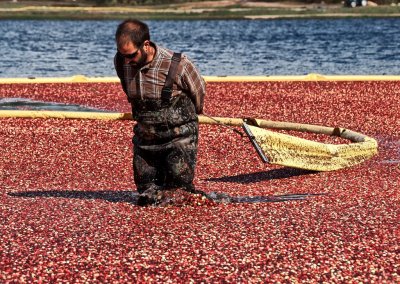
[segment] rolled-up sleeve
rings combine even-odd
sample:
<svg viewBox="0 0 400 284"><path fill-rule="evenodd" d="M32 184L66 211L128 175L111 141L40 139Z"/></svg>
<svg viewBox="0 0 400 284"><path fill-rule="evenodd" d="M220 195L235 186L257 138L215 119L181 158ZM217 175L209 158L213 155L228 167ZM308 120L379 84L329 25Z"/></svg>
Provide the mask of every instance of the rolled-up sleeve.
<svg viewBox="0 0 400 284"><path fill-rule="evenodd" d="M183 60L183 67L181 77L182 75L182 86L184 91L189 95L195 106L197 115L203 113L204 99L206 92L206 83L200 73L196 67L191 61L184 57Z"/></svg>

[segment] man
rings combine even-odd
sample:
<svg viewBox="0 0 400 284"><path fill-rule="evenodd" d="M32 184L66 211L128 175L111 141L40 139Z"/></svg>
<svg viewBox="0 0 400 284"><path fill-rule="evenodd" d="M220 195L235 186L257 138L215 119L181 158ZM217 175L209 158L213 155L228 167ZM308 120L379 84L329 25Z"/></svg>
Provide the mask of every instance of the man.
<svg viewBox="0 0 400 284"><path fill-rule="evenodd" d="M118 26L115 37L117 48L117 52L114 58L114 65L124 91L132 107L132 115L137 123L134 127L133 146L134 156L133 161L134 179L139 195L139 205L147 205L157 203L162 197L164 191L180 188L193 193L197 192L194 187L193 182L195 170L198 140L198 114L202 114L205 92L205 82L192 62L185 56L177 54L150 41L149 27L141 21L131 19L123 22Z"/></svg>

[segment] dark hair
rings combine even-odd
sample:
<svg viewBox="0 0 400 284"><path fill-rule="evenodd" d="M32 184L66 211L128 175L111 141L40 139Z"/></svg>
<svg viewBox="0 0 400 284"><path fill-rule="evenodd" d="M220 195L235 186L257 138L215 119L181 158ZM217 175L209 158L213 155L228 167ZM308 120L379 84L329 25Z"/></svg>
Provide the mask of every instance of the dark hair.
<svg viewBox="0 0 400 284"><path fill-rule="evenodd" d="M143 42L150 39L150 35L148 25L138 20L134 19L127 19L118 25L115 36L115 41L116 39L117 46L121 46L131 42L137 47L142 46Z"/></svg>

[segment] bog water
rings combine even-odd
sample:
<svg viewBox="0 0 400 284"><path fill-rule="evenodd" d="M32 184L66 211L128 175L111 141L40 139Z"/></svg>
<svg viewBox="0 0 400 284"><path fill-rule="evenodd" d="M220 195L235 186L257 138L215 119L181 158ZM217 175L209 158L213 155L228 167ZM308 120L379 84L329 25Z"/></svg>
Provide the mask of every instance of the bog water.
<svg viewBox="0 0 400 284"><path fill-rule="evenodd" d="M203 75L302 75L310 73L356 75L400 75L400 19L393 18L383 19L371 19L362 19L256 20L204 21L148 21L151 30L152 40L165 47L186 53L196 63ZM119 21L83 21L1 20L0 25L0 77L49 77L70 76L78 74L89 76L115 76L113 57L115 53L114 33Z"/></svg>

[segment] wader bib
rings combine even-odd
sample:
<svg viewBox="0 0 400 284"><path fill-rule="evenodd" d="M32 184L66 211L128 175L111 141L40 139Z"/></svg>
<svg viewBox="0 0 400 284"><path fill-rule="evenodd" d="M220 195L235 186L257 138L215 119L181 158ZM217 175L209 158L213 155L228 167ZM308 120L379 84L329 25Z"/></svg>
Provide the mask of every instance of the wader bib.
<svg viewBox="0 0 400 284"><path fill-rule="evenodd" d="M149 189L161 190L170 188L183 187L190 191L194 190L193 181L196 161L198 138L198 118L196 113L194 104L187 95L183 93L178 96L172 96L173 85L177 70L181 57L181 53L174 53L165 83L161 93L161 99L143 99L138 96L131 98L132 108L132 114L137 123L134 128L134 135L133 139L134 149L134 158L133 163L135 183L140 194ZM140 88L139 76L136 76L136 87Z"/></svg>

